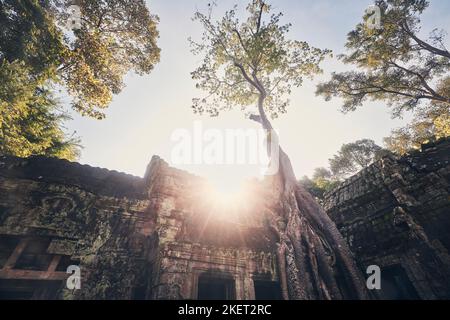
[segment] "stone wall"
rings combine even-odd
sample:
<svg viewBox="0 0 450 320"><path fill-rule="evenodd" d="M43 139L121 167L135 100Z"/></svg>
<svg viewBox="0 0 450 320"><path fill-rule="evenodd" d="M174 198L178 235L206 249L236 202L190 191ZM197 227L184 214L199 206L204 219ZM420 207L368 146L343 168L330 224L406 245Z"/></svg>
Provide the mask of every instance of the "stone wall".
<svg viewBox="0 0 450 320"><path fill-rule="evenodd" d="M264 216L264 201L258 205L245 200L245 207L224 211L209 198L210 188L204 180L169 166L157 156L153 158L143 179L104 169L94 168L62 160L39 157L25 158L1 157L0 162L0 298L10 297L40 299L56 298L61 299L195 299L198 295L198 282L201 276L233 280L233 294L230 298L255 299L254 282L258 280L276 284L277 278L274 249L275 240L266 227ZM72 291L66 288L65 279L69 276L65 271L70 264L81 267L81 289ZM257 184L249 184L253 192L258 192Z"/></svg>
<svg viewBox="0 0 450 320"><path fill-rule="evenodd" d="M148 298L155 299L194 299L198 297L198 280L203 275L219 278L234 279L234 294L229 298L242 299L255 299L254 280L277 281L277 276L274 249L276 241L266 227L264 201L260 204L247 200L244 207L228 207L227 211L222 206L214 204L211 187L204 180L168 166L164 161L154 158L147 172L145 179L150 185L149 195L152 211L156 212L157 222L158 253L152 262L154 272L153 279L153 287ZM252 193L258 193L257 183L246 187L252 189Z"/></svg>
<svg viewBox="0 0 450 320"><path fill-rule="evenodd" d="M383 269L391 282L399 282L401 292L380 292L381 298L395 296L428 299L439 299L450 298L450 259L448 253L450 249L450 204L449 199L450 182L450 140L443 140L439 142L423 146L421 150L402 157L387 156L363 170L343 183L325 196L325 208L349 244L363 270L370 265L380 265L383 280ZM385 283L388 289L393 283Z"/></svg>
<svg viewBox="0 0 450 320"><path fill-rule="evenodd" d="M146 197L143 179L108 170L84 166L62 160L35 157L27 159L11 158L0 158L0 288L4 295L16 295L20 298L28 295L32 298L123 299L131 298L146 281L148 266L146 260L149 253L149 240L154 232L154 214L148 210L150 201ZM65 288L66 269L68 265L77 265L81 267L82 289L71 292ZM42 282L33 287L33 283ZM17 294L16 289L23 290Z"/></svg>
<svg viewBox="0 0 450 320"><path fill-rule="evenodd" d="M279 298L281 294L276 257L278 238L270 227L270 220L277 216L276 197L271 180L249 182L244 189L244 201L222 205L214 200L214 192L205 180L169 166L158 157L153 157L143 178L56 159L40 157L27 158L0 157L0 298L41 299L195 299L202 296L203 281L226 287L226 297L232 299ZM380 265L382 273L382 290L375 293L381 298L419 298L423 299L450 298L450 251L449 166L450 140L426 146L420 151L401 158L385 157L357 174L326 195L325 208L348 242L363 272L370 265ZM70 290L66 288L67 268L70 264L81 267L81 290Z"/></svg>

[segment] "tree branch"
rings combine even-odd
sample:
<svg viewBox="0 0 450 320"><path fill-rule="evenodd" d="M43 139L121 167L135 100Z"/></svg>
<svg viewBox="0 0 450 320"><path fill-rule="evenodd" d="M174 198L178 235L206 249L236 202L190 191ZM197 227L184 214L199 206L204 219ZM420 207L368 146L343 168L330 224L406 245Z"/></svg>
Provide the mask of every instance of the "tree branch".
<svg viewBox="0 0 450 320"><path fill-rule="evenodd" d="M244 43L240 33L237 29L233 29L233 33L234 31L237 35L240 43L243 49L249 58L250 58L250 56L246 47Z"/></svg>
<svg viewBox="0 0 450 320"><path fill-rule="evenodd" d="M249 119L254 121L260 124L263 124L261 117L259 115L251 114L249 117Z"/></svg>
<svg viewBox="0 0 450 320"><path fill-rule="evenodd" d="M262 18L262 15L265 4L264 1L261 1L261 5L260 10L258 16L257 24L256 26L256 30L255 34L258 34L260 30Z"/></svg>
<svg viewBox="0 0 450 320"><path fill-rule="evenodd" d="M434 100L437 100L445 102L450 102L450 99L447 98L439 94L433 89L429 86L424 77L419 73L403 67L392 61L389 61L389 63L398 68L410 74L417 76L422 84L428 91L431 95L435 97Z"/></svg>
<svg viewBox="0 0 450 320"><path fill-rule="evenodd" d="M239 68L244 78L262 94L264 93L264 92L257 83L252 80L249 76L245 70L245 68L239 63L235 61L234 64L235 66Z"/></svg>
<svg viewBox="0 0 450 320"><path fill-rule="evenodd" d="M450 59L450 52L437 48L418 38L410 29L405 20L401 25L402 30L410 36L420 47L433 53Z"/></svg>

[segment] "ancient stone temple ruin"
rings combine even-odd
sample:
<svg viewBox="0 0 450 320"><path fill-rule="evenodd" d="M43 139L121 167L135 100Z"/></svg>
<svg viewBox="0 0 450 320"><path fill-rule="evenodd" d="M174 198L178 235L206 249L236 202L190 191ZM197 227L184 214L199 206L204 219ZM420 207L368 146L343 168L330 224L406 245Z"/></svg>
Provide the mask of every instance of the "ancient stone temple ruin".
<svg viewBox="0 0 450 320"><path fill-rule="evenodd" d="M265 227L263 208L246 200L245 206L224 212L223 208L208 200L209 187L204 180L168 166L165 162L157 157L152 159L144 179L108 170L95 168L61 160L35 157L27 159L2 158L0 172L0 297L35 298L117 299L181 299L212 298L235 299L280 298L273 251L276 242ZM65 288L66 270L69 265L79 265L81 270L81 290L70 291ZM252 193L261 192L255 184ZM239 209L239 215L232 214Z"/></svg>
<svg viewBox="0 0 450 320"><path fill-rule="evenodd" d="M366 168L340 185L326 196L324 207L348 242L363 271L370 265L378 265L382 271L382 291L377 293L386 299L450 299L450 293L450 177L450 141L448 139L422 146L422 150L414 152L401 158L385 157Z"/></svg>
<svg viewBox="0 0 450 320"><path fill-rule="evenodd" d="M212 200L211 189L205 180L169 166L160 158L154 156L143 178L57 159L41 157L22 158L0 157L0 299L280 299L287 296L281 287L276 260L277 237L268 226L267 216L273 209L273 194L270 180L248 182L244 193L249 196L243 201L222 206ZM450 261L448 253L450 247L449 164L450 142L446 140L401 158L387 156L348 180L326 196L325 208L349 243L363 274L369 265L380 265L382 272L382 289L373 293L374 298L402 299L435 299L450 298ZM78 266L81 274L80 289L68 289L68 266Z"/></svg>

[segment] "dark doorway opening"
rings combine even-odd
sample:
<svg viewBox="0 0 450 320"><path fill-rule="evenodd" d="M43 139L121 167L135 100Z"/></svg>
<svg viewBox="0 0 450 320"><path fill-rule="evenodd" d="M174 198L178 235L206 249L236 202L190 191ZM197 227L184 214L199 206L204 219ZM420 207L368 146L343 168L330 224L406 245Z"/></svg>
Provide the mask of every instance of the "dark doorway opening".
<svg viewBox="0 0 450 320"><path fill-rule="evenodd" d="M279 283L275 281L254 280L255 298L257 300L280 300L282 299L281 290Z"/></svg>
<svg viewBox="0 0 450 320"><path fill-rule="evenodd" d="M381 269L381 288L378 293L381 299L392 300L415 300L420 299L413 285L409 279L404 269L399 265L395 265L390 267Z"/></svg>
<svg viewBox="0 0 450 320"><path fill-rule="evenodd" d="M209 275L200 275L198 281L198 300L231 300L235 299L235 284L234 279L228 277Z"/></svg>
<svg viewBox="0 0 450 320"><path fill-rule="evenodd" d="M145 286L140 286L135 288L134 287L132 299L135 300L146 300L147 287Z"/></svg>

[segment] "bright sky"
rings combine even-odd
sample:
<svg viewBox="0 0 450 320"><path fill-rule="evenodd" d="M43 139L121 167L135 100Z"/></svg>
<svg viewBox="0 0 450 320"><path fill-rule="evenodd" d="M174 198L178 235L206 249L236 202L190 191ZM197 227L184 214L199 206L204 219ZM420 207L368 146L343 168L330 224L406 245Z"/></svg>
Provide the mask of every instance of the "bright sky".
<svg viewBox="0 0 450 320"><path fill-rule="evenodd" d="M201 31L198 24L190 20L196 8L204 10L208 1L192 0L147 0L151 12L159 16L160 46L162 50L160 62L149 76L130 75L126 77L126 87L114 100L107 111L106 119L99 121L74 114L74 120L67 124L69 131L75 131L81 136L83 146L81 163L122 171L139 176L143 175L152 155L159 155L170 163L172 151L176 143L170 139L176 129L194 130L194 121L200 120L204 129L213 128L224 130L228 128L258 128L252 121L248 120L239 112L224 113L218 118L199 117L191 111L191 98L201 96L190 77L190 73L199 64L199 58L192 55L187 40L189 36L199 40ZM370 138L381 144L382 138L388 135L391 129L402 125L406 120L392 119L384 103L367 103L357 111L346 115L339 111L340 101L336 99L326 103L321 97L315 97L315 86L318 81L327 79L332 71L344 70L342 65L334 57L323 64L324 74L313 81L305 81L304 86L293 91L289 112L273 123L280 133L281 145L290 156L297 176L311 175L315 167L327 166L328 160L343 144L363 138ZM293 23L290 35L293 39L304 40L313 46L332 49L335 55L343 52L346 35L361 19L365 9L372 4L371 0L275 0L271 2L276 9L285 13L284 21ZM254 166L236 165L176 165L182 169L219 181L230 181L234 178L256 174L258 169ZM450 31L450 0L433 0L423 17L423 31L429 33L435 26ZM240 8L244 10L247 1L221 0L219 10L231 8L234 3L238 3Z"/></svg>

